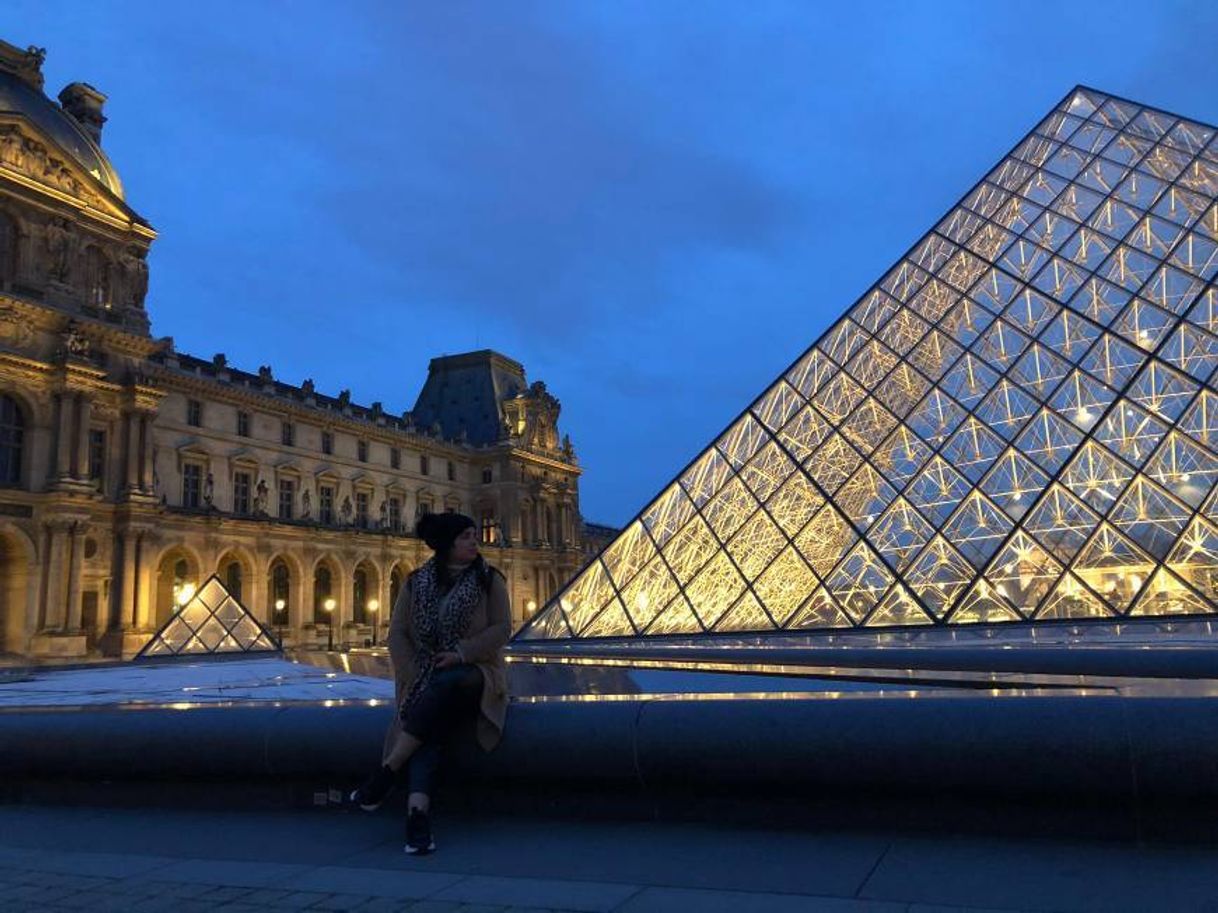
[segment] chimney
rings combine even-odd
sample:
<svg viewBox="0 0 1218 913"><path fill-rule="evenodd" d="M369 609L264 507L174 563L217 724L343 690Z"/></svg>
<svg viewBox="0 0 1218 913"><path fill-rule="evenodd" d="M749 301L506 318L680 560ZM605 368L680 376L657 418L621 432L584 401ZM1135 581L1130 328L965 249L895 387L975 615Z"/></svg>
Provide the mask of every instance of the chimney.
<svg viewBox="0 0 1218 913"><path fill-rule="evenodd" d="M59 94L59 100L64 110L76 120L90 138L100 146L102 128L107 119L101 112L107 97L91 86L82 82L75 82L66 86Z"/></svg>

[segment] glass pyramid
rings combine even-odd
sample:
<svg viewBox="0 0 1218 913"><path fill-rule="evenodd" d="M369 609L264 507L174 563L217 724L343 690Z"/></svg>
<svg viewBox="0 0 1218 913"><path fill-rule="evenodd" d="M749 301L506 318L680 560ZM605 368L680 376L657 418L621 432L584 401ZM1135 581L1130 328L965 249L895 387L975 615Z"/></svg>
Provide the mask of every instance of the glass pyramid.
<svg viewBox="0 0 1218 913"><path fill-rule="evenodd" d="M226 589L217 576L213 575L179 610L172 615L137 655L136 659L185 655L201 655L277 651L281 648L271 633Z"/></svg>
<svg viewBox="0 0 1218 913"><path fill-rule="evenodd" d="M521 640L622 637L1209 614L1218 611L1218 286L1218 129L1079 86L666 488L516 636Z"/></svg>

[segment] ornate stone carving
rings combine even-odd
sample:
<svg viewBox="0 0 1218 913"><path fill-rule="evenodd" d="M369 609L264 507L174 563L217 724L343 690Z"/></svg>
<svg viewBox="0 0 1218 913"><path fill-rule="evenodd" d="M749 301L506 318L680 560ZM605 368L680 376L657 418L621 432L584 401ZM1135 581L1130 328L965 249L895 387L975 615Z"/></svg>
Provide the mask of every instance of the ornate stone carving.
<svg viewBox="0 0 1218 913"><path fill-rule="evenodd" d="M34 340L34 332L30 326L28 320L14 307L0 305L0 341L14 346L23 347L28 345Z"/></svg>
<svg viewBox="0 0 1218 913"><path fill-rule="evenodd" d="M76 242L76 229L71 223L60 216L51 220L45 229L46 267L49 280L70 285L71 262Z"/></svg>
<svg viewBox="0 0 1218 913"><path fill-rule="evenodd" d="M69 322L62 336L63 344L63 353L69 357L79 359L89 359L91 355L91 341L80 332L79 324L74 320Z"/></svg>
<svg viewBox="0 0 1218 913"><path fill-rule="evenodd" d="M92 189L79 180L64 161L51 155L44 145L25 136L15 125L0 129L0 164L40 183L85 201L91 205L98 205L99 199Z"/></svg>
<svg viewBox="0 0 1218 913"><path fill-rule="evenodd" d="M148 288L148 267L140 248L134 245L130 245L123 252L120 259L120 267L122 271L125 294L124 303L133 308L142 309Z"/></svg>

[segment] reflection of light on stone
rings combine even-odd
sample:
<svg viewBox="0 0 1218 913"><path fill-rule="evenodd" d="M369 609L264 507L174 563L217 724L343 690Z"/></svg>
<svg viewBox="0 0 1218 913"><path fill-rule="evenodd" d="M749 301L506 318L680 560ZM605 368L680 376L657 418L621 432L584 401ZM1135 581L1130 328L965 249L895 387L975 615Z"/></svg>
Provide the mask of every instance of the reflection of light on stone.
<svg viewBox="0 0 1218 913"><path fill-rule="evenodd" d="M195 594L196 589L195 584L189 582L185 582L175 587L175 601L179 607L185 606Z"/></svg>

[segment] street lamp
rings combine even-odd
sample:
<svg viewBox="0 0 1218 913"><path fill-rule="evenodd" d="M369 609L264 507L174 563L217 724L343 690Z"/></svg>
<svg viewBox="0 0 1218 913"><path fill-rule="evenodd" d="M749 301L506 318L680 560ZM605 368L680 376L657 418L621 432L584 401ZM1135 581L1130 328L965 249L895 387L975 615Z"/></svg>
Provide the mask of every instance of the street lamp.
<svg viewBox="0 0 1218 913"><path fill-rule="evenodd" d="M366 604L367 611L371 614L372 632L372 646L375 647L377 645L378 621L376 613L379 611L379 601L376 599L370 599Z"/></svg>
<svg viewBox="0 0 1218 913"><path fill-rule="evenodd" d="M336 601L332 598L327 598L323 603L323 608L327 615L328 651L332 652L334 648L333 641L333 618L332 614L336 606Z"/></svg>
<svg viewBox="0 0 1218 913"><path fill-rule="evenodd" d="M283 614L286 608L286 601L282 598L277 598L274 604L276 625L278 629L278 635L281 646L283 641L284 616Z"/></svg>

